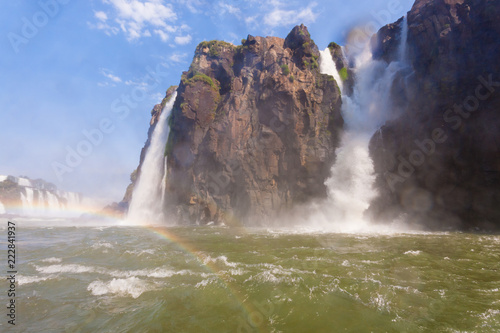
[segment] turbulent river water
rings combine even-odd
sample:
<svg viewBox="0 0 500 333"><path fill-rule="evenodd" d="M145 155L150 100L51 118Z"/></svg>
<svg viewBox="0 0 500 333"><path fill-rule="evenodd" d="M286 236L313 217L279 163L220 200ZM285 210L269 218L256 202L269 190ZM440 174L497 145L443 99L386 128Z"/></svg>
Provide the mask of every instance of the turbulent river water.
<svg viewBox="0 0 500 333"><path fill-rule="evenodd" d="M239 229L219 227L187 227L149 228L125 226L97 227L33 227L17 222L17 323L14 329L8 325L4 314L0 323L0 331L39 332L500 332L500 236L459 233L342 234L260 229ZM1 247L6 248L5 236Z"/></svg>

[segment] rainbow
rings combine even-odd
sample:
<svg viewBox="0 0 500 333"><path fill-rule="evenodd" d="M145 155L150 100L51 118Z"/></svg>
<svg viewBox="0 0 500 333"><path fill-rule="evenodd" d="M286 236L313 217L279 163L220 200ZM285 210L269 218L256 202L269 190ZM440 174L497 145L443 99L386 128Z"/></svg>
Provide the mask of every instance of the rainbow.
<svg viewBox="0 0 500 333"><path fill-rule="evenodd" d="M227 289L235 298L241 306L245 315L244 326L239 328L237 332L253 332L256 328L260 333L265 327L265 323L263 319L258 324L253 316L260 313L253 303L247 301L244 295L237 286L224 276L216 265L212 262L205 260L201 255L202 252L196 248L188 241L177 235L168 228L150 225L141 226L164 239L174 244L182 251L189 255L194 257L221 281Z"/></svg>
<svg viewBox="0 0 500 333"><path fill-rule="evenodd" d="M39 217L62 218L78 218L84 216L99 217L109 219L118 219L124 216L120 214L110 210L99 209L91 205L80 204L76 206L64 207L64 206L58 209L49 209L45 204L34 203L27 207L18 201L13 201L1 202L0 200L1 207L6 211L2 214L0 211L0 216L5 215L27 217Z"/></svg>
<svg viewBox="0 0 500 333"><path fill-rule="evenodd" d="M219 279L240 305L245 315L239 326L238 332L252 332L256 331L261 332L265 329L266 324L262 317L261 313L252 302L248 301L240 288L227 278L221 271L214 262L208 261L201 255L202 251L199 250L187 240L179 236L170 228L162 226L149 224L129 224L123 219L123 215L110 210L96 210L95 207L80 205L77 207L72 207L68 209L63 208L55 212L61 214L61 218L75 217L74 218L87 216L91 219L98 218L103 218L108 221L112 220L114 226L130 226L143 228L148 231L175 245L181 251L195 258L199 263L205 267ZM45 205L33 205L28 208L19 203L4 203L4 207L8 214L4 216L25 216L32 217L39 216L48 210ZM236 224L243 227L235 218L232 224ZM256 315L260 316L261 320L256 320Z"/></svg>

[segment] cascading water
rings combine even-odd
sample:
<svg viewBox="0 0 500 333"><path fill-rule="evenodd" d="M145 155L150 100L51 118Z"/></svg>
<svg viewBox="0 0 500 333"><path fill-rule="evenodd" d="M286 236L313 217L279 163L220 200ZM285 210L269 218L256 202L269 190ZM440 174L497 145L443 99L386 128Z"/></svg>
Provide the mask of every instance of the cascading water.
<svg viewBox="0 0 500 333"><path fill-rule="evenodd" d="M162 203L164 187L163 183L166 172L166 162L164 156L164 150L170 129L167 123L168 116L171 112L176 96L175 92L163 109L157 124L153 131L150 144L146 152L139 177L135 186L127 218L127 221L137 224L144 224L155 223L161 221L163 217L163 203Z"/></svg>
<svg viewBox="0 0 500 333"><path fill-rule="evenodd" d="M166 189L166 184L168 172L167 164L168 160L166 156L164 158L164 174L162 179L161 188L161 204L163 208L165 203Z"/></svg>
<svg viewBox="0 0 500 333"><path fill-rule="evenodd" d="M373 60L368 42L363 51L356 55L354 60L356 80L352 95L342 94L342 113L345 123L345 131L342 138L340 147L336 151L336 162L331 170L331 176L326 183L328 190L328 202L322 209L322 217L315 216L315 220L323 221L327 228L343 231L359 231L369 229L369 221L364 217L364 213L377 193L374 187L375 177L373 163L369 154L369 142L375 131L381 127L391 114L390 89L396 73L404 66L402 58L388 65L382 61ZM339 84L339 88L343 89L343 84L329 49L320 52L320 69L322 73L332 75ZM399 52L400 57L406 57L406 45L400 45ZM406 36L402 36L401 41L406 44ZM402 34L406 34L407 28L402 28Z"/></svg>
<svg viewBox="0 0 500 333"><path fill-rule="evenodd" d="M401 33L401 41L399 46L398 55L398 60L401 62L406 62L407 45L408 27L407 18L408 17L404 16L402 24Z"/></svg>
<svg viewBox="0 0 500 333"><path fill-rule="evenodd" d="M25 186L26 196L27 203L30 208L33 207L34 192L33 189L34 188L26 187Z"/></svg>

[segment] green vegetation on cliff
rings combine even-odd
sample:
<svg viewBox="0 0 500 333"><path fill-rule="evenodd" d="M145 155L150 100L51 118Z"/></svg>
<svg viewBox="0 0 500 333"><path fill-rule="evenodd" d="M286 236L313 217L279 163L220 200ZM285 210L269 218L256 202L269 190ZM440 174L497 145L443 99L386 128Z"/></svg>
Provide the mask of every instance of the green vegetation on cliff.
<svg viewBox="0 0 500 333"><path fill-rule="evenodd" d="M200 43L197 47L195 52L195 56L203 53L204 49L208 48L208 55L211 57L218 57L224 50L225 49L233 49L236 47L232 44L224 41L213 40L211 41L204 41Z"/></svg>
<svg viewBox="0 0 500 333"><path fill-rule="evenodd" d="M288 75L290 74L290 70L287 64L283 64L282 66L281 64L282 74L284 75Z"/></svg>
<svg viewBox="0 0 500 333"><path fill-rule="evenodd" d="M346 67L343 67L339 72L340 78L343 80L341 81L346 81L348 78L348 72Z"/></svg>

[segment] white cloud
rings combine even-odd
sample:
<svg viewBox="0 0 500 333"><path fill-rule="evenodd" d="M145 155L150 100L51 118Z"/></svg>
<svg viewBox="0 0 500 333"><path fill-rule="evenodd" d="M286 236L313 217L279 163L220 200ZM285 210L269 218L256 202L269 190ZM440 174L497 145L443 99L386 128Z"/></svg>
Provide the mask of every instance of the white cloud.
<svg viewBox="0 0 500 333"><path fill-rule="evenodd" d="M109 36L118 34L120 30L119 28L111 26L109 24L101 22L97 22L96 24L93 24L89 22L88 21L88 25L92 28L96 29L103 30L105 34Z"/></svg>
<svg viewBox="0 0 500 333"><path fill-rule="evenodd" d="M169 35L164 31L159 29L155 29L157 30L154 30L154 33L158 35L161 39L164 43L165 42L169 39Z"/></svg>
<svg viewBox="0 0 500 333"><path fill-rule="evenodd" d="M175 37L175 43L179 44L180 45L185 45L191 42L192 38L191 35L188 35L184 36L179 36Z"/></svg>
<svg viewBox="0 0 500 333"><path fill-rule="evenodd" d="M170 61L175 62L186 62L185 59L187 57L187 53L180 54L176 53L173 53L169 58Z"/></svg>
<svg viewBox="0 0 500 333"><path fill-rule="evenodd" d="M102 11L95 12L95 17L102 22L106 21L109 17L113 17L113 23L117 26L112 26L108 24L97 24L92 27L103 30L110 34L117 34L120 30L126 35L128 40L132 41L144 37L150 37L152 31L159 36L162 41L168 40L167 32L173 32L178 29L171 24L177 20L177 15L170 4L165 4L163 0L102 0L105 4L109 5L114 9L113 13L106 13Z"/></svg>
<svg viewBox="0 0 500 333"><path fill-rule="evenodd" d="M227 3L221 2L219 2L220 12L220 14L225 14L227 11L227 13L235 15L240 13L240 9Z"/></svg>
<svg viewBox="0 0 500 333"><path fill-rule="evenodd" d="M103 76L104 76L113 82L118 83L122 82L122 79L119 77L111 73L112 72L106 69L101 69L100 71Z"/></svg>
<svg viewBox="0 0 500 333"><path fill-rule="evenodd" d="M245 18L245 21L247 25L253 24L256 20L257 19L257 15L253 16L250 16Z"/></svg>
<svg viewBox="0 0 500 333"><path fill-rule="evenodd" d="M191 13L196 14L203 12L202 8L201 10L200 8L206 5L206 2L202 0L177 0L177 3L181 4L182 6L187 8Z"/></svg>
<svg viewBox="0 0 500 333"><path fill-rule="evenodd" d="M164 99L162 98L165 96L160 93L155 93L151 95L152 100L154 101L158 101L158 103L162 103L160 102Z"/></svg>
<svg viewBox="0 0 500 333"><path fill-rule="evenodd" d="M318 14L313 12L313 7L315 6L315 2L309 6L301 10L287 10L276 8L268 14L264 16L264 24L271 27L282 26L287 26L293 24L301 24L299 23L309 24L315 22L316 18Z"/></svg>
<svg viewBox="0 0 500 333"><path fill-rule="evenodd" d="M103 21L103 22L107 20L108 17L107 16L105 12L101 11L98 11L94 13L94 15L98 20Z"/></svg>

